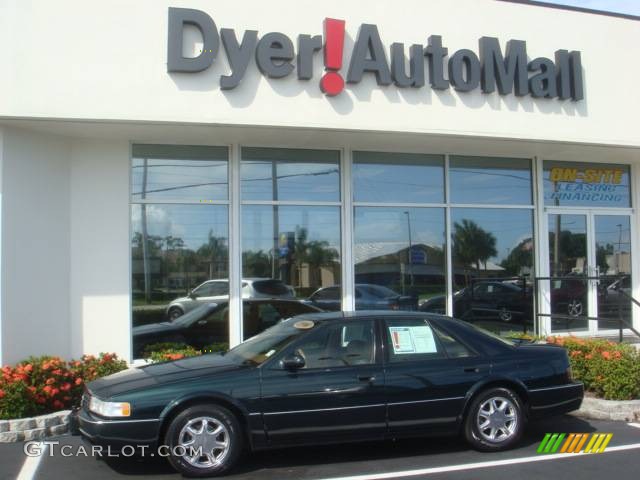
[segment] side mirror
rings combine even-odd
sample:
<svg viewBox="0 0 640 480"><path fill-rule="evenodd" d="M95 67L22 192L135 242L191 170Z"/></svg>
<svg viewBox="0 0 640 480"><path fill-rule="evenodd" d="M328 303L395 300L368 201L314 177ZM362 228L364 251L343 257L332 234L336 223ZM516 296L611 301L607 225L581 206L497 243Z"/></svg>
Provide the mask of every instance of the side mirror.
<svg viewBox="0 0 640 480"><path fill-rule="evenodd" d="M281 360L281 364L284 369L293 371L300 369L304 367L306 363L304 359L301 355L293 354L288 356Z"/></svg>
<svg viewBox="0 0 640 480"><path fill-rule="evenodd" d="M197 295L193 290L189 292L188 297L192 299L196 299L197 297Z"/></svg>

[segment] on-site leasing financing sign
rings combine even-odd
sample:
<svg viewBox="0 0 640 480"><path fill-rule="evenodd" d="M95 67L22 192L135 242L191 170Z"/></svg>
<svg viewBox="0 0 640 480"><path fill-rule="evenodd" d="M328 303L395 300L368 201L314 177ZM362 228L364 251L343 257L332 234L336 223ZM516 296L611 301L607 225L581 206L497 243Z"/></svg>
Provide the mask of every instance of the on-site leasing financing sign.
<svg viewBox="0 0 640 480"><path fill-rule="evenodd" d="M480 37L478 53L468 49L460 49L451 54L443 44L441 36L435 35L428 37L426 45L414 44L409 47L409 69L405 64L405 47L403 43L393 43L390 48L390 63L376 25L362 24L359 29L346 74L346 83L358 84L365 74L374 74L378 85L384 86L393 84L398 87L423 88L427 82L432 89L446 90L452 87L457 91L468 92L480 88L485 95L497 91L502 95L513 93L517 96L530 95L535 98L556 98L578 101L584 98L581 56L579 51L556 50L555 61L541 56L527 62L526 41L508 40L504 54L496 37ZM298 34L296 50L292 39L280 32L270 32L258 38L258 31L246 30L240 39L232 28L218 29L213 19L203 11L169 7L167 65L168 72L199 72L211 67L218 53L221 41L229 62L231 73L220 77L220 88L226 90L238 88L253 57L261 73L270 78L285 78L295 70L299 80L309 80L314 77L313 56L323 49L325 70L320 80L320 88L328 96L338 95L344 88L345 82L342 70L345 30L345 21L329 18L324 19L324 35ZM200 30L203 38L203 47L199 55L192 58L183 56L183 30L186 25L194 26Z"/></svg>

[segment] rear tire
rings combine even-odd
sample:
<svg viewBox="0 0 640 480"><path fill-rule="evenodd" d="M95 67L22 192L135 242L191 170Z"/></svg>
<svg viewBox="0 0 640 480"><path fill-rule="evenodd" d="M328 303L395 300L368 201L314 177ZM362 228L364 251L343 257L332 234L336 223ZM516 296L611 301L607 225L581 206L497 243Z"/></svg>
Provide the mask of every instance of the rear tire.
<svg viewBox="0 0 640 480"><path fill-rule="evenodd" d="M179 413L170 423L165 436L165 443L170 449L169 461L174 468L184 475L190 477L198 477L217 476L226 473L235 465L243 450L243 435L239 421L231 412L220 406L212 404L203 404L190 407ZM191 447L196 450L189 453Z"/></svg>
<svg viewBox="0 0 640 480"><path fill-rule="evenodd" d="M523 433L525 424L525 417L520 398L512 391L506 388L491 388L480 393L473 399L464 421L464 434L467 441L474 448L481 451L499 451L511 448L519 441Z"/></svg>

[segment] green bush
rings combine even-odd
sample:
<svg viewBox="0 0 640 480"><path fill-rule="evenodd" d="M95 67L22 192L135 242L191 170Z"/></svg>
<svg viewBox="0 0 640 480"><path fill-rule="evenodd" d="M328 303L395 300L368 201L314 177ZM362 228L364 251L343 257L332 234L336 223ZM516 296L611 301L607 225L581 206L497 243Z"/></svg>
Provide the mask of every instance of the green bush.
<svg viewBox="0 0 640 480"><path fill-rule="evenodd" d="M151 344L146 346L143 352L143 357L150 360L153 363L176 360L188 357L197 356L206 353L219 353L228 351L228 343L223 342L211 344L200 350L194 348L183 343L170 342Z"/></svg>
<svg viewBox="0 0 640 480"><path fill-rule="evenodd" d="M584 339L571 337L548 337L547 342L553 344L564 346L568 351L570 361L574 377L584 383L586 390L602 398L614 400L627 400L640 398L640 354L633 346L626 344L620 344L602 339Z"/></svg>

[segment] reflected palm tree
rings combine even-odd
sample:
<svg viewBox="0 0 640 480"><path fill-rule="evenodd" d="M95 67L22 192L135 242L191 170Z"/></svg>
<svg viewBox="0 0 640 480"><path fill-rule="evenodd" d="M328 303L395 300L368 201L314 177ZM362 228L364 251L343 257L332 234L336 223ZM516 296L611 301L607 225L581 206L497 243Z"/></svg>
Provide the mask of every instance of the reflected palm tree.
<svg viewBox="0 0 640 480"><path fill-rule="evenodd" d="M481 228L478 224L468 219L464 219L460 222L454 222L453 245L454 258L464 266L475 264L477 271L479 271L483 262L486 271L486 262L498 253L496 248L497 240L493 234Z"/></svg>

